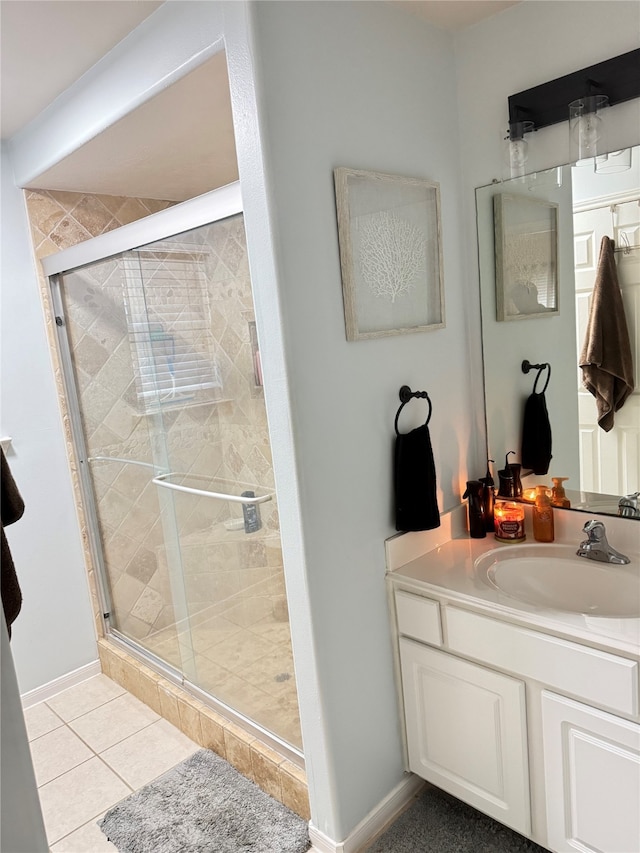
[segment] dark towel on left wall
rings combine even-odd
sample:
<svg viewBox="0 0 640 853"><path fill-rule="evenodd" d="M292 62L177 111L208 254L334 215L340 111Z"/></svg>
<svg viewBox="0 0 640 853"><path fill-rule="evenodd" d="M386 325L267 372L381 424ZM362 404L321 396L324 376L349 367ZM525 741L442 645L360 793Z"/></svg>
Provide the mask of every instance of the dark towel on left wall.
<svg viewBox="0 0 640 853"><path fill-rule="evenodd" d="M3 451L0 447L0 561L0 584L2 603L8 631L11 637L11 625L19 614L22 603L22 596L13 561L4 530L5 526L13 523L22 517L24 510L24 503L13 478Z"/></svg>
<svg viewBox="0 0 640 853"><path fill-rule="evenodd" d="M408 433L396 435L394 462L394 480L396 523L396 530L404 532L434 529L441 525L436 493L436 474L428 426L424 424Z"/></svg>

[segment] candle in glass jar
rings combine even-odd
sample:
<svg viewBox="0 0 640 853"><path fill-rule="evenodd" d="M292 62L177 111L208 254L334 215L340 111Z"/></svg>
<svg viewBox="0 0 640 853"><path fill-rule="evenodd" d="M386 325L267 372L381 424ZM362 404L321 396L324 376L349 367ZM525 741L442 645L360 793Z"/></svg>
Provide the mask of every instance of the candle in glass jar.
<svg viewBox="0 0 640 853"><path fill-rule="evenodd" d="M502 501L498 500L495 504L494 511L495 540L506 542L520 542L526 539L524 524L524 505L511 501Z"/></svg>

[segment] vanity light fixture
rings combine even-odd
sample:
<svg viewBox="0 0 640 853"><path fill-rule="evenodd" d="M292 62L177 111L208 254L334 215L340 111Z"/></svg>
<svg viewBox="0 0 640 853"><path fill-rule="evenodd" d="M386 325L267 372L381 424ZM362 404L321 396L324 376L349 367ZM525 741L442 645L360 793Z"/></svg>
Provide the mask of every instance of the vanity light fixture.
<svg viewBox="0 0 640 853"><path fill-rule="evenodd" d="M536 131L540 129L569 119L572 143L572 160L579 162L586 159L591 163L605 162L602 152L607 150L604 144L604 127L600 113L605 106L611 106L640 97L640 48L513 95L508 98L510 141L513 137L511 128L516 133L524 115ZM621 167L622 160L617 165Z"/></svg>

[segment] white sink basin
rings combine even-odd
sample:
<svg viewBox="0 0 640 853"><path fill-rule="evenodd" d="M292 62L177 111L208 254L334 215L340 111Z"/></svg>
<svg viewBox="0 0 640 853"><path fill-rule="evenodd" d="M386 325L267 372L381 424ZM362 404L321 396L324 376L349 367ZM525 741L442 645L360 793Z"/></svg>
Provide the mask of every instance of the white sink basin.
<svg viewBox="0 0 640 853"><path fill-rule="evenodd" d="M558 545L518 545L495 548L475 560L475 570L483 580L512 598L541 607L612 618L640 616L640 576L636 566L621 567L575 556L576 547Z"/></svg>

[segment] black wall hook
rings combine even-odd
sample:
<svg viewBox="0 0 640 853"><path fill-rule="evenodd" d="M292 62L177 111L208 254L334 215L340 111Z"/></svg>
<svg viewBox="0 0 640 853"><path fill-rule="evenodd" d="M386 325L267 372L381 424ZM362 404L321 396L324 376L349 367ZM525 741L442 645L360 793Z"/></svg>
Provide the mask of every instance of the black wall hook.
<svg viewBox="0 0 640 853"><path fill-rule="evenodd" d="M432 404L427 392L423 391L419 391L413 392L409 386L405 385L400 388L399 397L401 404L398 410L395 418L394 427L396 434L399 435L398 428L398 420L403 407L413 398L421 398L426 399L429 407L427 419L424 425L428 425L430 421L432 412Z"/></svg>
<svg viewBox="0 0 640 853"><path fill-rule="evenodd" d="M551 374L551 367L550 363L546 363L532 364L526 359L522 361L521 368L523 373L528 374L533 369L538 370L533 389L533 393L538 393L536 390L538 381L544 369L548 370L546 381L540 393L544 393L548 386Z"/></svg>

